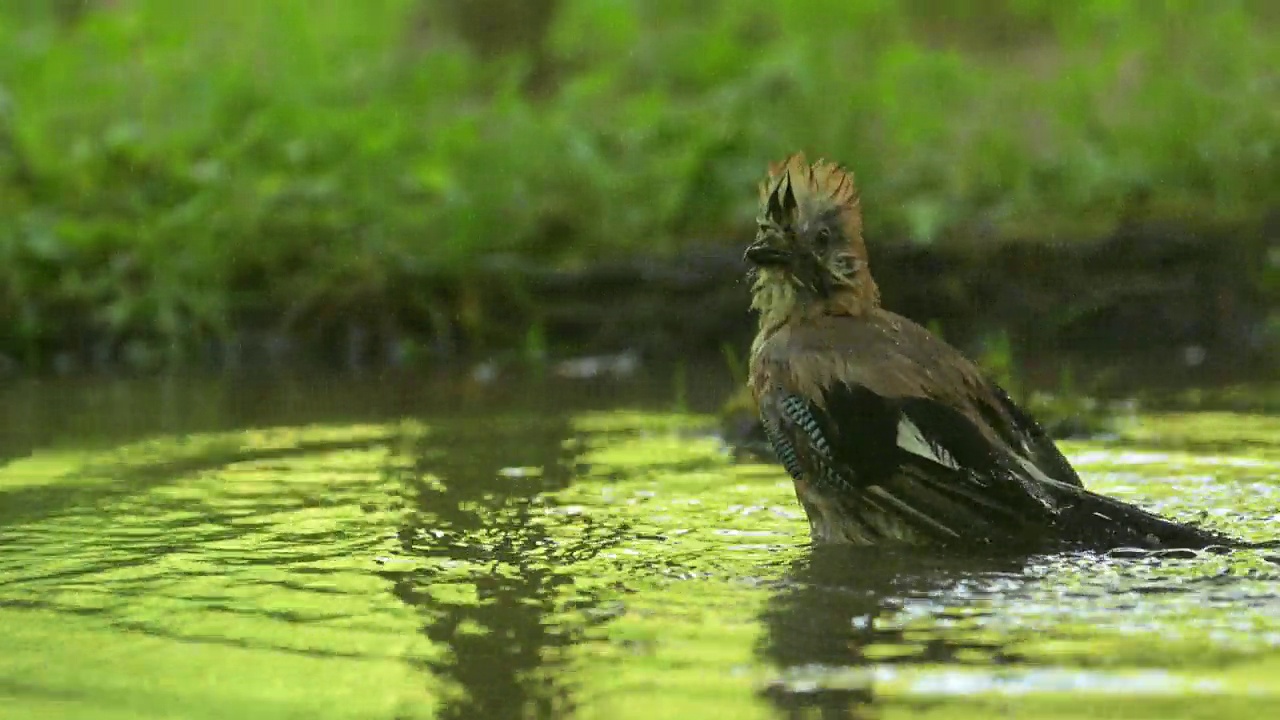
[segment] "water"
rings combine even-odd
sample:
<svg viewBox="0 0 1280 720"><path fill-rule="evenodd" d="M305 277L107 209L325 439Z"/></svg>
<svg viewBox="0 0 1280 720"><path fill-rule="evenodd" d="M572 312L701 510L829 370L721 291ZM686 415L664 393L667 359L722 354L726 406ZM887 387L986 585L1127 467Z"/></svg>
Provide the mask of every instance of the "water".
<svg viewBox="0 0 1280 720"><path fill-rule="evenodd" d="M481 386L444 377L408 381L151 381L9 386L0 396L0 718L915 717L1270 717L1280 666L1280 565L1265 552L1140 556L1058 555L999 561L919 553L809 548L802 514L780 468L737 461L716 436L711 408L727 387L690 382L692 410L673 412L671 382L618 385L526 382ZM1089 485L1184 519L1199 519L1251 539L1275 538L1280 500L1280 418L1206 414L1140 417L1112 440L1064 443Z"/></svg>

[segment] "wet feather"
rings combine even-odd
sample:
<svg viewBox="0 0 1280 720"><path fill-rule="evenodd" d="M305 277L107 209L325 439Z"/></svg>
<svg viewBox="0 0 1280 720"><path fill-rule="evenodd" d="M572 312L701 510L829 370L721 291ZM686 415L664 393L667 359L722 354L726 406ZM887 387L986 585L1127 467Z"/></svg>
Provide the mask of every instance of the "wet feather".
<svg viewBox="0 0 1280 720"><path fill-rule="evenodd" d="M1090 545L1201 546L1224 541L1223 536L1173 522L1124 503L1087 491L1073 468L1040 426L959 352L917 324L880 307L879 291L869 272L857 190L851 173L830 162L807 163L801 154L770 166L769 176L761 185L760 231L752 248L768 248L769 265L755 271L752 307L760 313L760 329L752 348L750 381L769 440L794 483L815 541L869 544L888 542L981 545L1062 542Z"/></svg>

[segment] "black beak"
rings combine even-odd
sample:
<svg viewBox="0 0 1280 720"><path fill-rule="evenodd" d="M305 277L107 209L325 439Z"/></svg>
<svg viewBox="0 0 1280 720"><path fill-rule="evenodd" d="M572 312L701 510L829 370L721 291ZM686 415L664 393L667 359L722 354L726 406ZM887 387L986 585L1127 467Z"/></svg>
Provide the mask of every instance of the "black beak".
<svg viewBox="0 0 1280 720"><path fill-rule="evenodd" d="M752 264L763 267L785 265L789 263L791 256L789 252L775 248L763 242L757 241L748 246L744 254L744 259Z"/></svg>

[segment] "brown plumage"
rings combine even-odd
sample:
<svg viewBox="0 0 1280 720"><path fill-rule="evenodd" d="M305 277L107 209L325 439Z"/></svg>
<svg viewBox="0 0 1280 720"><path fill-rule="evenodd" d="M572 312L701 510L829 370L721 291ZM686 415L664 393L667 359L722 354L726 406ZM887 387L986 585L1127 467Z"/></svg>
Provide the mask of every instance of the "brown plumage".
<svg viewBox="0 0 1280 720"><path fill-rule="evenodd" d="M885 542L954 545L1069 543L1080 546L1200 547L1231 542L1219 534L1169 521L1132 506L1085 490L1077 474L1042 429L968 359L920 326L881 307L878 289L869 271L857 192L852 174L824 160L811 164L798 154L772 166L762 186L758 236L745 253L755 275L752 306L760 313L760 329L752 348L750 385L774 450L792 476L815 541L867 544Z"/></svg>

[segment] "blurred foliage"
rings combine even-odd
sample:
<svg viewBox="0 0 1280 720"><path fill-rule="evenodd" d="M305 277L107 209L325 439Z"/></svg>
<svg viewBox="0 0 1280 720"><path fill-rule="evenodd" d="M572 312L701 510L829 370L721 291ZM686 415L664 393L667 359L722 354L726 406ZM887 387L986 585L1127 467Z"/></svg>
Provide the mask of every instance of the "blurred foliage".
<svg viewBox="0 0 1280 720"><path fill-rule="evenodd" d="M626 253L667 253L700 238L735 238L752 220L755 181L766 162L798 148L851 163L863 180L868 232L875 238L927 242L989 237L1092 238L1136 217L1215 220L1257 216L1280 192L1277 13L1267 1L1167 2L1009 0L1005 2L682 0L428 0L226 2L203 5L162 0L9 0L0 9L0 235L0 351L30 364L70 337L147 338L181 355L253 316L287 325L328 308L373 310L392 301L440 311L428 290L431 277L464 277L495 253L560 266Z"/></svg>

